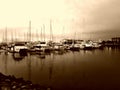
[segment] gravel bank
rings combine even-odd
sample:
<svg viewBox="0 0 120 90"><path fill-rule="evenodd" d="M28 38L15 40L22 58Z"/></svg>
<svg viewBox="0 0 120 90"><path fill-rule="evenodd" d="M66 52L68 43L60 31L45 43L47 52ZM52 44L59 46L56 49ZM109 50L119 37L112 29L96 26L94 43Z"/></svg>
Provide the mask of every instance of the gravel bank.
<svg viewBox="0 0 120 90"><path fill-rule="evenodd" d="M30 81L26 81L22 78L16 78L16 77L12 75L11 77L11 75L7 76L1 73L0 74L0 90L51 90L51 88L43 86L41 86L38 84L34 84Z"/></svg>

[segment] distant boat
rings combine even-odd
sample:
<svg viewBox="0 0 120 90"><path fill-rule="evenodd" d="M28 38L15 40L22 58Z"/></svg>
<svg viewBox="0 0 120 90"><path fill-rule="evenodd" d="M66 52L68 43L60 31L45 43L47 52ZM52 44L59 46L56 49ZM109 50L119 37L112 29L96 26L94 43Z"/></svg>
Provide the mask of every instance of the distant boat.
<svg viewBox="0 0 120 90"><path fill-rule="evenodd" d="M85 47L85 41L83 40L81 40L79 44L80 44L80 50L83 50Z"/></svg>
<svg viewBox="0 0 120 90"><path fill-rule="evenodd" d="M39 42L35 44L30 48L29 47L28 52L37 52L35 53L44 52L49 52L50 51L50 47L48 46L46 42L42 41Z"/></svg>
<svg viewBox="0 0 120 90"><path fill-rule="evenodd" d="M70 46L71 46L73 41L71 40L73 39L64 39L62 40L61 41L62 45L63 45L65 50L70 50Z"/></svg>
<svg viewBox="0 0 120 90"><path fill-rule="evenodd" d="M96 49L103 49L104 47L102 43L100 42L93 42L93 48Z"/></svg>
<svg viewBox="0 0 120 90"><path fill-rule="evenodd" d="M85 40L84 49L85 50L92 50L93 48L93 42L91 40L87 40L86 42Z"/></svg>
<svg viewBox="0 0 120 90"><path fill-rule="evenodd" d="M24 42L15 42L17 43L13 43L11 46L11 47L10 51L16 53L26 53L28 49L28 48L25 44Z"/></svg>
<svg viewBox="0 0 120 90"><path fill-rule="evenodd" d="M55 43L54 46L54 50L59 51L61 51L65 49L63 45L60 43Z"/></svg>
<svg viewBox="0 0 120 90"><path fill-rule="evenodd" d="M42 41L40 42L41 48L44 52L50 52L51 50L50 46L44 41Z"/></svg>
<svg viewBox="0 0 120 90"><path fill-rule="evenodd" d="M75 51L79 51L80 49L80 44L75 41L77 40L73 40L73 42L70 46L70 50Z"/></svg>
<svg viewBox="0 0 120 90"><path fill-rule="evenodd" d="M35 46L39 47L40 50L45 52L45 51L48 47L48 46L45 41L41 41Z"/></svg>

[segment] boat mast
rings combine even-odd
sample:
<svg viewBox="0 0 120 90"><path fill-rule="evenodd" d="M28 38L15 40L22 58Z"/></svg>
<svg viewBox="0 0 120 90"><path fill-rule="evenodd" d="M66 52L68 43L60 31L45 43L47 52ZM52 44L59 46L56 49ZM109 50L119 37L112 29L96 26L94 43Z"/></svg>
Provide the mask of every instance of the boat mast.
<svg viewBox="0 0 120 90"><path fill-rule="evenodd" d="M29 40L31 43L31 21L29 21Z"/></svg>
<svg viewBox="0 0 120 90"><path fill-rule="evenodd" d="M5 32L3 32L2 42L3 41L4 43L5 39L5 34L4 36Z"/></svg>
<svg viewBox="0 0 120 90"><path fill-rule="evenodd" d="M63 25L63 31L61 37L63 35L62 39L66 38L65 37L65 27Z"/></svg>
<svg viewBox="0 0 120 90"><path fill-rule="evenodd" d="M13 44L13 32L11 32L11 41Z"/></svg>
<svg viewBox="0 0 120 90"><path fill-rule="evenodd" d="M44 43L45 41L45 25L43 23L43 27L44 35Z"/></svg>
<svg viewBox="0 0 120 90"><path fill-rule="evenodd" d="M24 40L26 43L26 36L25 38L26 35L24 31Z"/></svg>
<svg viewBox="0 0 120 90"><path fill-rule="evenodd" d="M42 40L42 26L41 28L41 42Z"/></svg>
<svg viewBox="0 0 120 90"><path fill-rule="evenodd" d="M16 29L14 33L15 39L16 42Z"/></svg>
<svg viewBox="0 0 120 90"><path fill-rule="evenodd" d="M7 26L5 29L5 41L7 44Z"/></svg>
<svg viewBox="0 0 120 90"><path fill-rule="evenodd" d="M83 16L82 24L82 28L81 33L80 37L81 35L81 40L84 38L83 31L85 31L85 18Z"/></svg>
<svg viewBox="0 0 120 90"><path fill-rule="evenodd" d="M53 36L52 27L52 20L50 20L50 40L52 41L53 40Z"/></svg>
<svg viewBox="0 0 120 90"><path fill-rule="evenodd" d="M38 30L36 28L36 38L37 42L39 39L38 34Z"/></svg>

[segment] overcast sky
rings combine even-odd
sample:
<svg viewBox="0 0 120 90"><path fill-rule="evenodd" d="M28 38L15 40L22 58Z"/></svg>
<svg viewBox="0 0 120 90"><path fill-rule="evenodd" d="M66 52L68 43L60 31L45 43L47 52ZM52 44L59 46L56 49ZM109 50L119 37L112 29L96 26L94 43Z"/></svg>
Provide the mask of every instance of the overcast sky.
<svg viewBox="0 0 120 90"><path fill-rule="evenodd" d="M120 0L0 0L0 28L1 32L0 36L3 37L3 32L4 32L6 27L7 27L9 38L11 37L11 33L16 31L18 36L22 37L27 33L29 25L29 21L31 20L31 24L33 36L35 37L36 33L37 32L40 36L41 30L42 27L43 29L43 23L45 26L45 30L46 36L49 36L50 30L50 19L52 23L52 29L54 37L57 38L63 37L64 38L73 38L74 36L77 38L86 38L90 39L98 38L96 39L102 38L100 39L106 38L110 38L114 36L119 36L120 30Z"/></svg>

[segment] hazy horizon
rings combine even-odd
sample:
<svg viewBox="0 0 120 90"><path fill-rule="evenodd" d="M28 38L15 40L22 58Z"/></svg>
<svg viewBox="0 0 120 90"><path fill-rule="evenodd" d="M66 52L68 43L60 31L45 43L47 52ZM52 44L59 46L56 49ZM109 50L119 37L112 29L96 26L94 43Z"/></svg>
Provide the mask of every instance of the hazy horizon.
<svg viewBox="0 0 120 90"><path fill-rule="evenodd" d="M33 0L5 0L0 0L0 9L1 13L0 18L0 32L1 41L3 40L6 27L7 27L7 36L9 41L12 36L14 37L12 38L17 37L20 39L26 38L27 32L28 34L29 25L29 21L31 21L31 31L33 36L36 37L37 33L39 34L39 39L41 36L41 27L43 31L43 24L45 27L45 35L49 40L50 34L50 20L52 25L52 30L54 38L55 39L69 38L86 39L109 39L113 37L120 36L120 10L119 12L120 6L120 1L116 0L66 0Z"/></svg>

